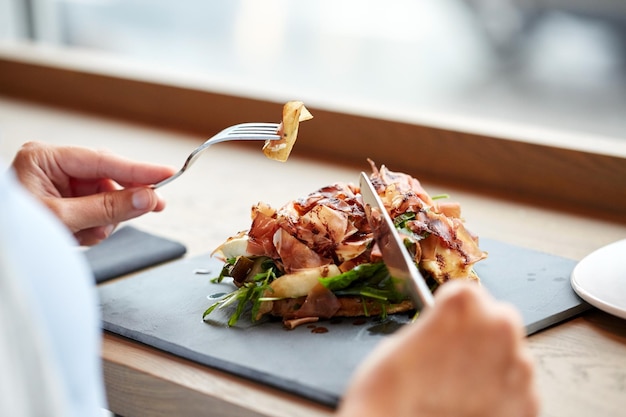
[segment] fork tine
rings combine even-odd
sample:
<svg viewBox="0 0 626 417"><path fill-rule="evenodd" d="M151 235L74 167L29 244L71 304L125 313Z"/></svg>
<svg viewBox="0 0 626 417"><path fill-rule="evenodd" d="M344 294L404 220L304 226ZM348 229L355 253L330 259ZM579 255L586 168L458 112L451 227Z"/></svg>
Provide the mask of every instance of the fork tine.
<svg viewBox="0 0 626 417"><path fill-rule="evenodd" d="M275 133L278 130L279 126L278 124L265 123L267 124L249 124L233 126L229 131L253 132L259 131L266 132L271 132Z"/></svg>
<svg viewBox="0 0 626 417"><path fill-rule="evenodd" d="M245 124L234 125L227 133L230 138L278 139L279 137L278 132L279 124L275 123L243 123Z"/></svg>
<svg viewBox="0 0 626 417"><path fill-rule="evenodd" d="M243 123L236 125L231 126L234 128L246 128L250 127L255 128L265 128L263 127L272 128L278 128L279 124L277 123L266 123L251 122L247 123Z"/></svg>
<svg viewBox="0 0 626 417"><path fill-rule="evenodd" d="M262 133L267 133L276 134L278 130L277 128L245 128L241 129L234 129L229 132L243 133L247 133L249 132L253 133L257 132Z"/></svg>
<svg viewBox="0 0 626 417"><path fill-rule="evenodd" d="M266 133L260 132L252 132L248 133L243 132L239 133L228 133L227 137L230 139L238 139L261 140L270 140L279 139L280 137L276 132L270 133L271 132Z"/></svg>

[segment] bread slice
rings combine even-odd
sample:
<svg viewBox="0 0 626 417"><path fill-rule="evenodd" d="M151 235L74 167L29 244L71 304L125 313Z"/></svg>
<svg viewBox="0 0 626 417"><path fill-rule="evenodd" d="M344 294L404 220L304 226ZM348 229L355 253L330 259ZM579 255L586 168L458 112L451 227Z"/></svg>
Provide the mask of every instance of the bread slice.
<svg viewBox="0 0 626 417"><path fill-rule="evenodd" d="M341 296L337 298L340 304L339 310L332 317L354 317L379 316L384 313L389 314L393 314L410 311L415 309L411 301L406 300L396 304L384 304L379 301L371 299L365 299L361 297ZM280 317L287 320L293 318L295 313L304 303L306 297L300 297L296 298L290 298L272 301L272 308L269 312L269 314L276 317Z"/></svg>

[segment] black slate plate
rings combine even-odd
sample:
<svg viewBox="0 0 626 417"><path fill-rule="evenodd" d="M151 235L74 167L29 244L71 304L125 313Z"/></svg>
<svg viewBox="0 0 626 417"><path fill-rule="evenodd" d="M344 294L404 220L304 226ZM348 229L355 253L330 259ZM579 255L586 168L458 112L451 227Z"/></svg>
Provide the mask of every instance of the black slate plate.
<svg viewBox="0 0 626 417"><path fill-rule="evenodd" d="M317 323L314 328L304 326L288 331L278 321L252 325L245 319L232 328L225 327L226 314L221 311L211 315L211 325L202 321L202 314L213 302L211 298L233 289L228 283L212 284L209 279L217 275L222 265L207 254L175 261L128 278L99 285L104 329L205 365L261 382L327 405L335 406L347 386L352 372L381 339L408 320L405 315L399 315L388 321L347 319ZM484 285L496 298L511 302L521 311L528 335L572 317L590 307L572 291L568 278L577 262L491 240L483 239L480 246L489 253L489 258L475 267ZM211 271L208 275L196 274L197 269ZM320 327L329 331L319 334Z"/></svg>

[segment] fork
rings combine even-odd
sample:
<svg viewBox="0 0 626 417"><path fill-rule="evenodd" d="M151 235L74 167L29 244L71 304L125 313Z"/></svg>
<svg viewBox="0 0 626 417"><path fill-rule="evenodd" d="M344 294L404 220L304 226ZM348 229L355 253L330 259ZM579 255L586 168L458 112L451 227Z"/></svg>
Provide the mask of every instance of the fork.
<svg viewBox="0 0 626 417"><path fill-rule="evenodd" d="M184 173L197 159L201 153L212 145L220 142L229 141L240 141L249 140L256 141L277 140L281 138L278 132L280 125L277 123L264 123L252 122L250 123L244 123L231 126L223 130L207 140L191 152L181 169L173 175L153 185L152 188L156 189L174 180Z"/></svg>

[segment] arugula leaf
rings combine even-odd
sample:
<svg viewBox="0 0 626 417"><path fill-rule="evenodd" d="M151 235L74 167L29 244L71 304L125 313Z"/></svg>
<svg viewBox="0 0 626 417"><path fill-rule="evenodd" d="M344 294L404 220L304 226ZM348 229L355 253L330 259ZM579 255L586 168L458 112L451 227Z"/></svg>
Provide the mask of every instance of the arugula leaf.
<svg viewBox="0 0 626 417"><path fill-rule="evenodd" d="M431 196L432 201L433 200L446 199L450 198L449 194L443 193L444 194L440 194Z"/></svg>
<svg viewBox="0 0 626 417"><path fill-rule="evenodd" d="M218 277L211 279L212 284L213 283L221 283L224 277L230 276L230 271L232 267L235 263L237 259L236 257L231 257L233 258L228 258L225 262L222 268Z"/></svg>
<svg viewBox="0 0 626 417"><path fill-rule="evenodd" d="M319 279L320 283L338 295L360 296L364 298L374 299L387 303L399 302L407 298L406 296L398 291L396 286L395 279L391 277L387 268L383 262L377 262L375 263L367 263L359 265L353 269L337 276Z"/></svg>
<svg viewBox="0 0 626 417"><path fill-rule="evenodd" d="M241 287L225 295L208 308L203 314L203 320L217 308L223 308L236 303L235 310L228 320L228 326L234 326L246 310L246 308L252 303L251 312L252 319L254 320L261 306L262 297L266 290L271 289L269 285L277 276L275 263L270 258L270 262L264 260L261 266L262 271L253 276L251 280L243 283ZM221 282L224 277L228 275L229 267L233 265L235 261L229 262L237 258L230 258L226 263L219 277L212 280L212 282Z"/></svg>
<svg viewBox="0 0 626 417"><path fill-rule="evenodd" d="M346 288L356 280L363 280L381 278L388 274L386 267L381 261L376 263L367 263L361 264L352 269L341 274L333 277L320 278L319 281L325 287L334 292L338 290Z"/></svg>
<svg viewBox="0 0 626 417"><path fill-rule="evenodd" d="M399 215L395 217L394 222L394 226L397 228L401 229L405 229L406 227L406 222L409 221L414 220L416 217L416 213L412 212L406 212L404 213Z"/></svg>

